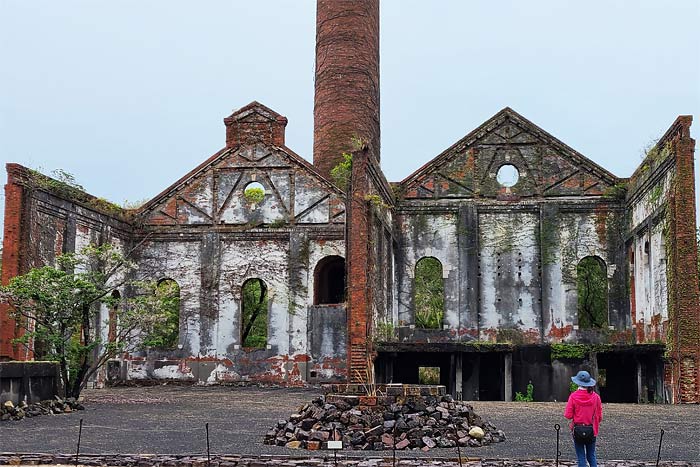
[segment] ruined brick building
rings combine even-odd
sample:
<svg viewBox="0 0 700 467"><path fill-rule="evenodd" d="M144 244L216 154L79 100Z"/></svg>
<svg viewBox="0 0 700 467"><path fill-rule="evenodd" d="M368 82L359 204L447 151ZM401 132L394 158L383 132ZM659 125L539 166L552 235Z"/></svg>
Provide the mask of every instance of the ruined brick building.
<svg viewBox="0 0 700 467"><path fill-rule="evenodd" d="M111 242L134 251L143 277L176 281L181 294L177 345L169 349L151 349L110 362L108 378L172 378L208 382L244 380L295 384L366 379L372 368L379 382L418 382L420 367L438 367L440 382L466 399L509 400L532 381L536 400L562 400L568 393L569 375L583 364L598 375L605 401L700 402L700 314L694 204L694 140L690 137L691 116L679 116L630 178L618 178L507 107L400 182L387 182L380 167L379 94L379 0L318 0L313 165L285 146L286 117L254 101L225 118L225 146L136 211L115 209L86 194L68 194L51 183L37 183L35 174L17 164L7 164L3 282L66 251L76 251L90 242ZM425 259L440 273L433 292L441 310L437 322L427 325L417 317L417 286ZM253 323L245 323L243 287L254 280L265 297L264 321L254 347L243 342ZM599 269L604 285L594 298L604 305L604 314L586 315L580 294L585 264ZM4 307L0 313L0 358L28 358L11 341L16 331ZM330 174L339 167L348 169L347 185ZM107 337L109 309L97 315ZM256 197L245 193L257 187Z"/></svg>

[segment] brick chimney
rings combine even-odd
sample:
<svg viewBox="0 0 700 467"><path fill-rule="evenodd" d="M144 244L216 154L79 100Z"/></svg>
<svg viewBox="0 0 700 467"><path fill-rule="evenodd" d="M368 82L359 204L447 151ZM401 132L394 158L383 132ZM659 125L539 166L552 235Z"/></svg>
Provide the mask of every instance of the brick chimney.
<svg viewBox="0 0 700 467"><path fill-rule="evenodd" d="M260 143L270 145L281 146L285 146L285 128L287 124L287 118L277 113L265 106L255 101L238 110L223 120L226 127L226 147L232 147L243 144L251 144Z"/></svg>
<svg viewBox="0 0 700 467"><path fill-rule="evenodd" d="M317 0L314 138L313 161L318 170L328 178L332 169L342 160L342 153L349 153L358 148L353 147L353 140L357 139L369 145L370 153L379 160L380 138L379 41L379 0Z"/></svg>

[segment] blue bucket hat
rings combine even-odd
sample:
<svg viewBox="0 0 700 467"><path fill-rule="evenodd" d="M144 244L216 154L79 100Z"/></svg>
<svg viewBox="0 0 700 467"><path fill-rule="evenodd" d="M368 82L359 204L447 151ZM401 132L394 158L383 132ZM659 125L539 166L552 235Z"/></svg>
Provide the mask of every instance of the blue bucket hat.
<svg viewBox="0 0 700 467"><path fill-rule="evenodd" d="M596 380L592 378L588 372L583 370L578 372L576 376L571 378L572 381L579 386L584 387L591 387L596 385Z"/></svg>

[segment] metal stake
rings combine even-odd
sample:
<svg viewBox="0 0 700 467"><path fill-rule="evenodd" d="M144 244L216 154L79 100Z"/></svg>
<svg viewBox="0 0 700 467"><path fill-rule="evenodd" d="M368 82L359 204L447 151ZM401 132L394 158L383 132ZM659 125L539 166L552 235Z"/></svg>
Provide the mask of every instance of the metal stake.
<svg viewBox="0 0 700 467"><path fill-rule="evenodd" d="M82 431L83 423L83 419L81 418L79 422L79 433L77 445L75 463L76 467L78 464L79 456L81 440Z"/></svg>
<svg viewBox="0 0 700 467"><path fill-rule="evenodd" d="M660 436L659 445L656 463L656 467L660 466L659 465L660 458L661 454L662 443L664 434L664 430L662 428L660 431Z"/></svg>
<svg viewBox="0 0 700 467"><path fill-rule="evenodd" d="M554 427L556 431L556 467L560 466L559 465L559 459L561 455L560 448L560 431L561 427L559 424L555 424Z"/></svg>
<svg viewBox="0 0 700 467"><path fill-rule="evenodd" d="M458 441L457 446L458 458L460 467L462 467L463 463L462 465L461 453L459 443Z"/></svg>
<svg viewBox="0 0 700 467"><path fill-rule="evenodd" d="M392 435L392 441L393 461L393 467L396 467L396 425L395 423L393 428Z"/></svg>
<svg viewBox="0 0 700 467"><path fill-rule="evenodd" d="M206 436L207 454L207 467L210 467L210 450L209 431L209 422L205 423Z"/></svg>

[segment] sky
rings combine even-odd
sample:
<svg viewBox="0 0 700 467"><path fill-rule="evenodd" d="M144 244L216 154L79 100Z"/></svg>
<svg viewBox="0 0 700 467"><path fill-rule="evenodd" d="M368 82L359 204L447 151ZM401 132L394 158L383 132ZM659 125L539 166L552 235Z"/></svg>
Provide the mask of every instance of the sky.
<svg viewBox="0 0 700 467"><path fill-rule="evenodd" d="M225 145L224 117L255 99L288 118L286 145L308 160L312 160L315 0L120 0L0 0L0 162L14 162L49 173L56 168L70 172L89 193L120 204L150 199ZM389 181L400 181L507 105L551 134L620 177L628 177L640 163L644 148L664 133L678 115L694 115L693 138L700 137L700 0L613 0L497 0L381 0L381 164Z"/></svg>

